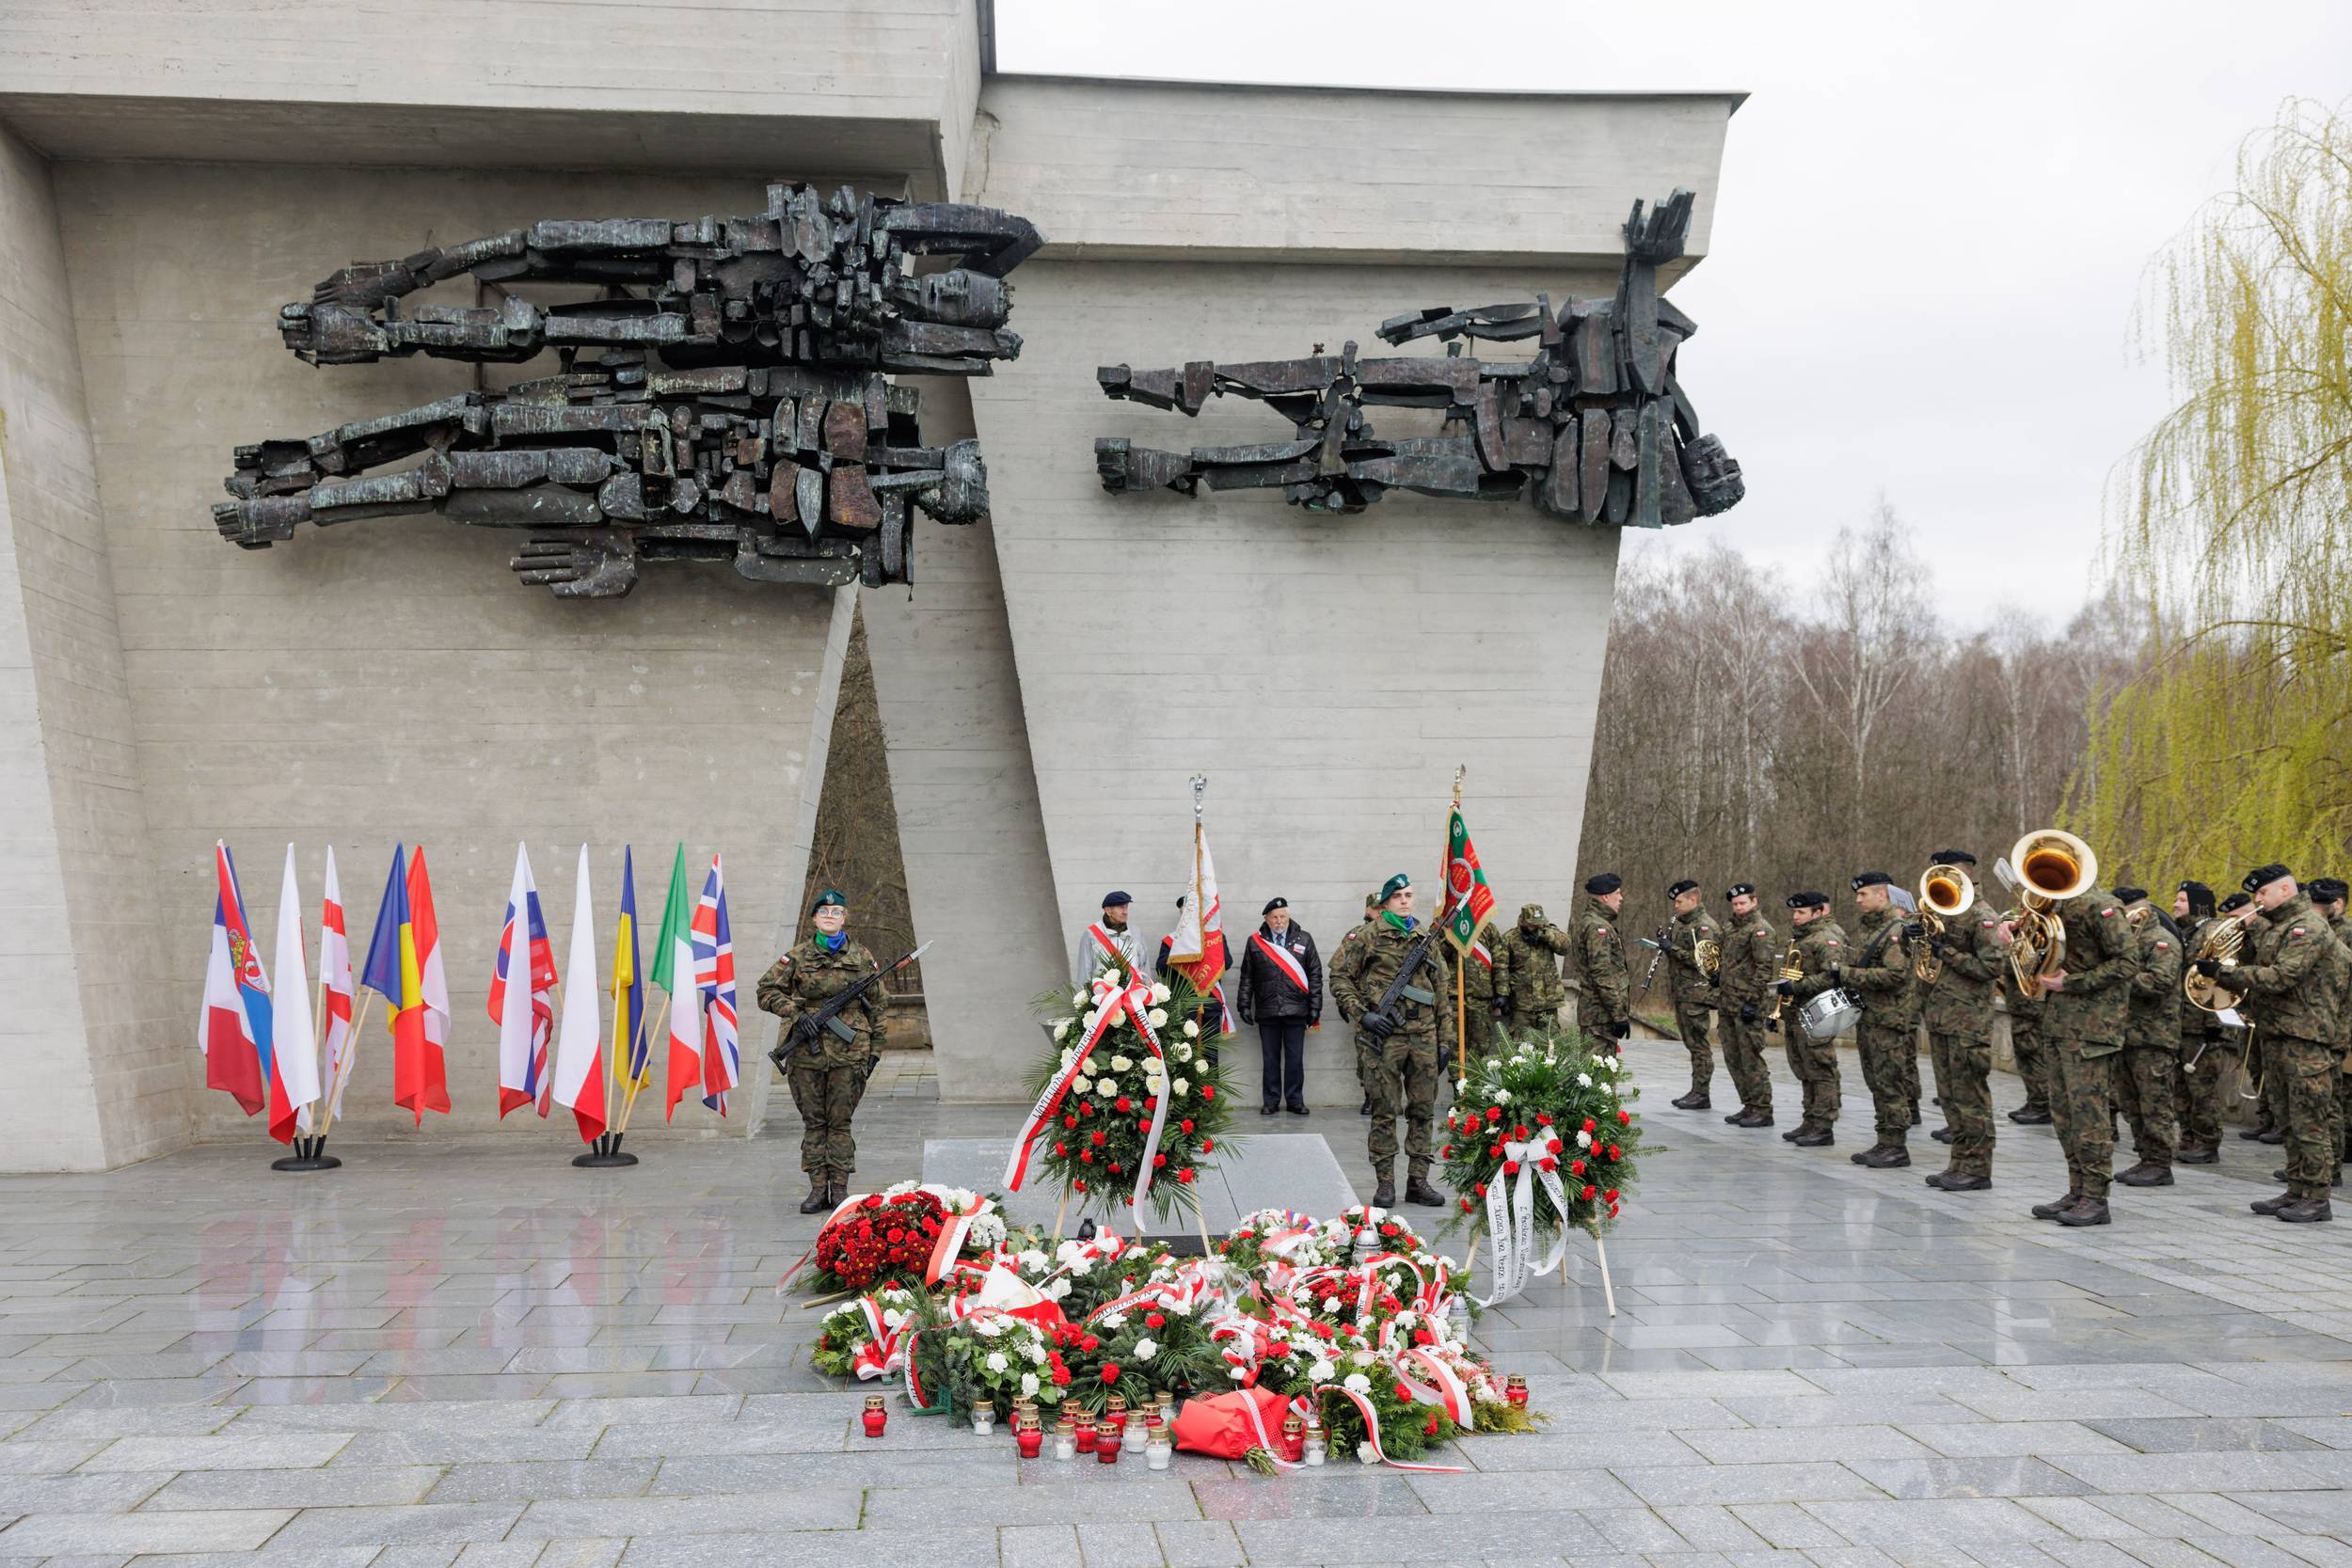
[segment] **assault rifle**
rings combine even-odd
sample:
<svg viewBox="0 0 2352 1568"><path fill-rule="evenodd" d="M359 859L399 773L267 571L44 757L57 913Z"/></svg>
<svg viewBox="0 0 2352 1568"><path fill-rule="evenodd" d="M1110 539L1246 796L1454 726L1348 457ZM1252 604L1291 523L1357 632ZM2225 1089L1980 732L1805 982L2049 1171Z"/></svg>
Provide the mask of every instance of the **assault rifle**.
<svg viewBox="0 0 2352 1568"><path fill-rule="evenodd" d="M932 943L926 942L906 955L841 990L813 1010L803 1014L779 1040L770 1055L780 1074L787 1073L790 1058L799 1051L814 1043L819 1032L830 1032L844 1041L854 1039L855 1032L840 1020L840 1014L885 978L919 959Z"/></svg>
<svg viewBox="0 0 2352 1568"><path fill-rule="evenodd" d="M1434 918L1423 929L1374 1008L1367 1011L1358 1022L1358 1027L1375 1040L1384 1043L1397 1027L1395 1010L1411 987L1411 981L1422 966L1432 943L1441 928ZM1434 1005L1434 996L1426 993L1419 999L1425 1005Z"/></svg>

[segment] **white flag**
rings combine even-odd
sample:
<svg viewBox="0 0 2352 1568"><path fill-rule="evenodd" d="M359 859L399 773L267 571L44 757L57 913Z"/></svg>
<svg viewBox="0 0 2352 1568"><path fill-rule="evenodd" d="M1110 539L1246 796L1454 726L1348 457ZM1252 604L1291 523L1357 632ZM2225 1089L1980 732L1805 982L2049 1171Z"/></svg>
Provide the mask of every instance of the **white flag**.
<svg viewBox="0 0 2352 1568"><path fill-rule="evenodd" d="M273 998L273 1051L278 1073L289 1102L296 1108L295 1127L306 1134L312 1127L312 1105L321 1096L318 1047L313 1026L294 844L288 845L280 893L275 960L278 987Z"/></svg>
<svg viewBox="0 0 2352 1568"><path fill-rule="evenodd" d="M605 1131L605 1095L602 1073L599 1001L588 847L581 845L576 878L576 895L567 968L574 976L573 990L563 997L553 1071L553 1101L573 1110L583 1142L593 1142Z"/></svg>

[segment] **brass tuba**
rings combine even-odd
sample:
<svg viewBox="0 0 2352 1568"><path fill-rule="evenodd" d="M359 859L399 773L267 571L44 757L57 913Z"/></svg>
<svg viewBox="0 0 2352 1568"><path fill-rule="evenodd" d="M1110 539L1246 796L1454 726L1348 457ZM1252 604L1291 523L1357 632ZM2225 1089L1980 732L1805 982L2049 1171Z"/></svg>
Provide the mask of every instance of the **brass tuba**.
<svg viewBox="0 0 2352 1568"><path fill-rule="evenodd" d="M1975 903L1975 887L1967 875L1957 866L1939 864L1929 867L1921 878L1916 890L1919 921L1931 935L1940 936L1947 930L1947 923L1965 912ZM1939 978L1943 966L1931 942L1920 942L1914 952L1914 973L1920 982L1932 986Z"/></svg>
<svg viewBox="0 0 2352 1568"><path fill-rule="evenodd" d="M1996 877L2018 896L2020 906L2004 916L2013 924L2010 950L2010 967L2021 996L2040 997L2044 981L2064 967L2065 934L2056 906L2085 892L2095 883L2098 868L2094 851L2079 837L2054 828L2026 833L2016 843L2008 856L1996 863Z"/></svg>
<svg viewBox="0 0 2352 1568"><path fill-rule="evenodd" d="M2195 951L2189 955L2183 980L2183 993L2191 1004L2203 1010L2217 1013L2238 1005L2245 992L2232 985L2233 976L2226 972L2235 967L2245 945L2247 927L2233 916L2216 916L2206 923ZM2226 973L2210 978L2197 971L2196 961L2206 958L2218 959Z"/></svg>

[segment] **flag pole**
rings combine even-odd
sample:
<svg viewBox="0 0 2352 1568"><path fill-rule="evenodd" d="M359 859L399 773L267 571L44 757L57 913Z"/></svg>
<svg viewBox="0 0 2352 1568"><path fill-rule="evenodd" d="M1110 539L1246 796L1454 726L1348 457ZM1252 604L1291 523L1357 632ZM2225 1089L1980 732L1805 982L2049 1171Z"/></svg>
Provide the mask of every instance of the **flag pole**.
<svg viewBox="0 0 2352 1568"><path fill-rule="evenodd" d="M352 1049L356 1049L360 1038L362 1029L378 993L369 987L361 986L362 992L348 1038ZM319 1135L323 1138L333 1118L332 1087L330 1083L326 1098L329 1101L326 1123L322 1128Z"/></svg>
<svg viewBox="0 0 2352 1568"><path fill-rule="evenodd" d="M1456 984L1457 1082L1467 1077L1467 1033L1465 965L1469 958L1468 950L1456 948L1454 964ZM1446 844L1441 850L1441 898L1446 908L1452 905L1451 872L1451 840L1453 816L1449 816ZM1458 816L1467 765L1457 765L1453 790L1452 813Z"/></svg>
<svg viewBox="0 0 2352 1568"><path fill-rule="evenodd" d="M623 1108L621 1131L626 1132L643 1080L639 1075L632 1073L629 1093ZM675 1012L676 994L674 990L667 996L663 1017L665 1031ZM641 1018L639 1034L640 1041L644 1037L644 1020Z"/></svg>

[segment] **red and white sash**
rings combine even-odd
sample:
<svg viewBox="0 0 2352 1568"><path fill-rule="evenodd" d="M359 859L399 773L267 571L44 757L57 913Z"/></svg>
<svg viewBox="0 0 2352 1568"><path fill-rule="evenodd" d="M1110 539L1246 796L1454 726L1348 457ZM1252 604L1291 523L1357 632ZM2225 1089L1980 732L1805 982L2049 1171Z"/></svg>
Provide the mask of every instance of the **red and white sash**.
<svg viewBox="0 0 2352 1568"><path fill-rule="evenodd" d="M1130 955L1098 924L1089 924L1087 930L1103 953L1124 974L1132 977L1136 971L1136 965Z"/></svg>
<svg viewBox="0 0 2352 1568"><path fill-rule="evenodd" d="M1253 933L1249 940L1256 949L1271 962L1303 993L1311 994L1307 976L1302 964L1285 946L1267 941L1263 935Z"/></svg>

